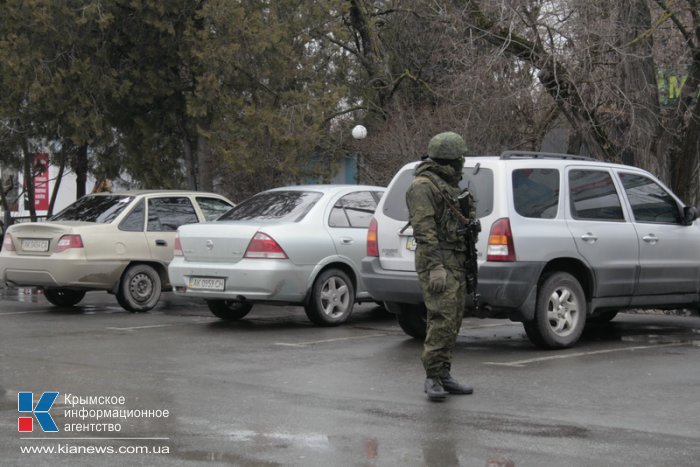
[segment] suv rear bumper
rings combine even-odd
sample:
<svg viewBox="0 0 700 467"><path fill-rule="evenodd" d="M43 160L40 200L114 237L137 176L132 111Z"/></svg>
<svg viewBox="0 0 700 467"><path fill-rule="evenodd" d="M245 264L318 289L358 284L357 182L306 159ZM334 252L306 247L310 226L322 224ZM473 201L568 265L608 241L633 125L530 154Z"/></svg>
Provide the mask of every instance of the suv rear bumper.
<svg viewBox="0 0 700 467"><path fill-rule="evenodd" d="M383 269L377 257L365 257L362 262L361 271L363 282L368 291L374 300L381 302L385 301L391 302L415 304L422 303L423 299L418 277L415 271L407 271L387 270Z"/></svg>
<svg viewBox="0 0 700 467"><path fill-rule="evenodd" d="M494 316L506 313L513 319L520 321L533 318L537 288L537 282L545 263L541 262L524 262L496 263L482 263L479 269L478 290L481 305L492 309ZM363 281L372 297L377 301L417 304L423 301L419 282L415 271L388 271L382 268L377 257L365 257L362 262L362 270Z"/></svg>

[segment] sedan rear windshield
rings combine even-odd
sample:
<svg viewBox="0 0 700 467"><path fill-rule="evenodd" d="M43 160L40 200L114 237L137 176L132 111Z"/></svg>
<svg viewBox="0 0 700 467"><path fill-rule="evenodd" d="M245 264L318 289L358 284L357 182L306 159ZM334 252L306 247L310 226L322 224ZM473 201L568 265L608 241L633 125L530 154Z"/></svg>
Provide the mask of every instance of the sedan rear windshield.
<svg viewBox="0 0 700 467"><path fill-rule="evenodd" d="M109 195L105 196L86 196L78 200L60 212L50 218L51 221L77 221L101 223L111 223L133 200L134 196L116 195Z"/></svg>
<svg viewBox="0 0 700 467"><path fill-rule="evenodd" d="M273 191L260 193L242 202L220 217L218 221L237 220L269 220L299 222L304 217L321 197L322 193L306 191Z"/></svg>

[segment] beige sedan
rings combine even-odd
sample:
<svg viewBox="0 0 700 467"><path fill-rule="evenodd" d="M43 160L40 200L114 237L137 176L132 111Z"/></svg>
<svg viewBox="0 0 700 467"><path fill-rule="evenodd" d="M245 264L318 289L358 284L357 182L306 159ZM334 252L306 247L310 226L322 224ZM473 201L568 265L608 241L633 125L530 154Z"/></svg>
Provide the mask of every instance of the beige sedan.
<svg viewBox="0 0 700 467"><path fill-rule="evenodd" d="M163 290L171 289L166 266L172 259L176 231L180 225L211 221L235 205L219 194L185 191L134 191L119 193L98 193L85 196L44 222L14 224L6 230L0 254L0 282L10 287L33 286L43 288L47 300L58 306L72 306L81 301L87 290L104 290L115 295L122 308L135 312L148 311L156 305Z"/></svg>

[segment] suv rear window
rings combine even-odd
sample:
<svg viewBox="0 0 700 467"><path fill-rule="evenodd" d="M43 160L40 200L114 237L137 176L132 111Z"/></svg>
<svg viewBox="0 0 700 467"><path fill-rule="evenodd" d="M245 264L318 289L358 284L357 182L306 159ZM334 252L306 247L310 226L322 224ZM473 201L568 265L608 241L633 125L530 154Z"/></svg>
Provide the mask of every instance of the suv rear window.
<svg viewBox="0 0 700 467"><path fill-rule="evenodd" d="M494 179L492 170L485 168L466 167L463 171L463 177L459 185L461 189L469 189L475 199L477 217L481 218L490 214L493 210L493 193ZM384 214L393 219L405 222L409 221L408 210L405 199L405 194L414 178L414 170L406 170L400 174L390 189L385 194L386 199L383 208Z"/></svg>
<svg viewBox="0 0 700 467"><path fill-rule="evenodd" d="M260 193L242 202L217 219L218 221L237 220L272 220L298 222L305 216L322 196L320 192L302 191L273 191Z"/></svg>
<svg viewBox="0 0 700 467"><path fill-rule="evenodd" d="M86 196L81 198L58 213L50 218L51 221L77 221L101 223L110 223L131 203L134 198L133 196L119 195L109 195L101 196Z"/></svg>
<svg viewBox="0 0 700 467"><path fill-rule="evenodd" d="M517 213L524 217L533 218L551 219L556 217L558 208L560 176L558 170L545 168L539 169L528 169L513 169L512 178L514 207Z"/></svg>

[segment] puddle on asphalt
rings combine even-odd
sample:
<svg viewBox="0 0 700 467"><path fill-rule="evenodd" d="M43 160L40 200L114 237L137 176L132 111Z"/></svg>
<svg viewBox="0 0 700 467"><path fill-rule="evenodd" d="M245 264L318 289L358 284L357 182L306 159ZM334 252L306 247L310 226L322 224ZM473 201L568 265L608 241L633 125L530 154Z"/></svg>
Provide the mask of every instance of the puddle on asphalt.
<svg viewBox="0 0 700 467"><path fill-rule="evenodd" d="M239 442L253 442L257 445L261 446L270 445L300 448L305 448L318 450L321 449L330 449L330 444L328 436L323 434L307 433L296 434L285 432L257 432L249 430L237 430L226 434L234 441Z"/></svg>
<svg viewBox="0 0 700 467"><path fill-rule="evenodd" d="M235 452L210 451L202 450L181 450L177 449L170 453L182 460L194 461L218 462L244 466L276 466L284 464L269 461L265 461L255 457L249 457L242 453L243 449L236 449L236 444L246 449L250 449L255 452L268 452L275 450L299 449L320 452L332 452L332 447L328 435L316 433L264 432L249 430L237 430L226 433L229 441L227 445Z"/></svg>
<svg viewBox="0 0 700 467"><path fill-rule="evenodd" d="M32 303L37 303L44 302L43 291L35 288L2 288L0 291L0 299L4 300L21 302Z"/></svg>
<svg viewBox="0 0 700 467"><path fill-rule="evenodd" d="M18 405L18 401L17 396L18 392L0 387L0 410L6 410L10 409L17 410Z"/></svg>
<svg viewBox="0 0 700 467"><path fill-rule="evenodd" d="M621 323L612 323L596 324L585 329L582 340L598 342L603 341L615 341L638 344L651 345L680 344L695 346L700 346L700 329L695 327L682 327L671 324L666 325L625 322Z"/></svg>
<svg viewBox="0 0 700 467"><path fill-rule="evenodd" d="M279 463L260 461L262 460L248 458L244 456L232 453L228 453L209 451L198 451L194 450L188 451L181 451L177 450L169 454L182 460L196 462L217 462L240 466L259 466L263 467L270 466L279 466L284 464Z"/></svg>

